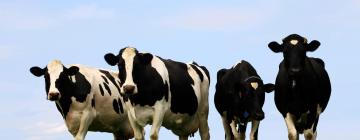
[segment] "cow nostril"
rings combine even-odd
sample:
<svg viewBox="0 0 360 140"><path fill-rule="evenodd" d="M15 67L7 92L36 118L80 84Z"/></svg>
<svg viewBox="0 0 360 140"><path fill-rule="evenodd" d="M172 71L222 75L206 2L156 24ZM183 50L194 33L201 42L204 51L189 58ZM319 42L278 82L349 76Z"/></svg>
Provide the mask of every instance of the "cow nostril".
<svg viewBox="0 0 360 140"><path fill-rule="evenodd" d="M129 85L125 85L124 88L124 92L127 93L133 93L135 89L135 86Z"/></svg>

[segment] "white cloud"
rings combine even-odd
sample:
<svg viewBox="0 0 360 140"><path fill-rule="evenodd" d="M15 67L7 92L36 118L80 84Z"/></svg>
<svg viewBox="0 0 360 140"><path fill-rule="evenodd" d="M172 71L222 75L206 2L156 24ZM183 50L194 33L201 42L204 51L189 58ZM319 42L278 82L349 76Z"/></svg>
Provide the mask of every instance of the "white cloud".
<svg viewBox="0 0 360 140"><path fill-rule="evenodd" d="M161 20L160 24L169 27L173 27L186 29L197 30L203 30L228 31L246 29L246 28L255 26L260 24L268 19L271 13L271 11L260 10L256 8L227 7L212 7L214 8L196 9L191 9L184 12L178 14L172 15L162 20Z"/></svg>
<svg viewBox="0 0 360 140"><path fill-rule="evenodd" d="M7 30L11 29L22 30L27 30L46 29L60 25L68 24L69 20L73 21L76 20L80 21L83 20L99 20L110 19L114 16L114 12L112 10L104 8L100 8L94 4L87 4L52 12L34 7L28 7L24 8L16 5L12 5L8 7L0 6L0 18L1 20L0 25L0 29L4 29Z"/></svg>
<svg viewBox="0 0 360 140"><path fill-rule="evenodd" d="M99 8L98 6L94 4L89 4L91 5L84 5L76 7L67 11L65 15L66 18L71 19L79 20L80 19L108 19L113 17L114 15L113 11L112 11L108 9Z"/></svg>

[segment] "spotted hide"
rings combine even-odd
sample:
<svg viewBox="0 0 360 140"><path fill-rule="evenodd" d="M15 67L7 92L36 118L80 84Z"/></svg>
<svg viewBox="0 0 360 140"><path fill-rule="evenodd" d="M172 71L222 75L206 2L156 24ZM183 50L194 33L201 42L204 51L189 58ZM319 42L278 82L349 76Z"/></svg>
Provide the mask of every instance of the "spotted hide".
<svg viewBox="0 0 360 140"><path fill-rule="evenodd" d="M218 71L217 75L217 79L216 90L214 100L216 109L220 114L222 118L223 125L225 132L225 140L245 140L245 135L247 124L248 122L252 122L252 126L250 134L250 140L257 140L258 129L260 122L264 117L264 113L262 109L265 99L265 92L270 93L274 88L274 84L263 84L262 80L253 67L248 62L243 60L239 63L235 64L232 68L228 69L222 69Z"/></svg>
<svg viewBox="0 0 360 140"><path fill-rule="evenodd" d="M39 77L44 75L47 99L55 102L57 108L63 117L69 132L73 135L75 140L84 140L87 131L94 131L109 132L114 134L114 140L129 139L133 137L133 131L127 117L127 113L124 107L123 98L119 95L120 88L118 74L113 72L88 67L81 65L71 65L68 67L64 66L59 60L52 60L45 68L33 67L29 70L32 74Z"/></svg>
<svg viewBox="0 0 360 140"><path fill-rule="evenodd" d="M299 134L304 133L306 140L316 140L317 130L316 128L319 120L320 114L325 110L331 94L331 86L329 77L325 69L325 64L321 59L308 57L306 53L314 51L320 46L320 41L314 40L308 43L306 38L296 34L292 34L283 39L283 43L281 44L274 42L269 43L269 47L274 53L282 52L284 58L279 67L279 71L276 79L275 98L275 103L277 108L284 118L288 129L288 136L290 140L299 140Z"/></svg>
<svg viewBox="0 0 360 140"><path fill-rule="evenodd" d="M119 54L115 55L110 53L105 55L105 59L107 63L114 66L117 65L119 70L119 77L121 81L124 81L120 88L122 96L127 99L125 103L128 109L130 122L134 128L135 138L138 140L144 139L143 128L148 124L152 124L150 135L150 139L157 140L160 127L163 126L171 130L182 139L186 139L199 129L202 140L209 140L209 130L207 121L208 113L208 100L209 74L206 68L195 63L195 62L187 64L167 59L163 59L149 53L139 53L135 48L127 47L120 50Z"/></svg>

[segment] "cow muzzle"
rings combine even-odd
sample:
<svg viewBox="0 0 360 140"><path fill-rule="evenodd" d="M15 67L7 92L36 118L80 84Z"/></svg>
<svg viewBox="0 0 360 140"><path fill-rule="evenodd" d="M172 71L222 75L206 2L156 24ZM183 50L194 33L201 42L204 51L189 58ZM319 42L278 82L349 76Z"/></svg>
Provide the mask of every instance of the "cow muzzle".
<svg viewBox="0 0 360 140"><path fill-rule="evenodd" d="M123 90L126 96L127 95L135 94L135 89L136 87L132 85L125 85L123 86Z"/></svg>
<svg viewBox="0 0 360 140"><path fill-rule="evenodd" d="M48 95L48 99L51 101L55 101L60 99L60 93L54 92L50 92Z"/></svg>

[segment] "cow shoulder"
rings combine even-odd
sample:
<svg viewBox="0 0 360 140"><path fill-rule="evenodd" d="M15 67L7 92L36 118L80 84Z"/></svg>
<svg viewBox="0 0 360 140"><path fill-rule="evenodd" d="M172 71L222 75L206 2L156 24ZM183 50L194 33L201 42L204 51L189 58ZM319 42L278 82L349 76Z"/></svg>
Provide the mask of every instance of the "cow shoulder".
<svg viewBox="0 0 360 140"><path fill-rule="evenodd" d="M91 93L92 86L91 81L92 83L92 78L90 77L88 73L94 72L91 70L92 69L85 66L80 65L76 65L78 68L79 66L79 72L73 76L76 79L74 80L73 81L73 85L74 89L72 94L76 99L76 101L80 102L84 102L89 94Z"/></svg>
<svg viewBox="0 0 360 140"><path fill-rule="evenodd" d="M134 80L137 84L138 89L138 93L133 95L129 97L131 102L136 105L145 106L145 105L152 106L157 102L155 101L159 101L165 98L166 102L168 99L169 92L168 75L167 70L164 63L159 57L155 56L153 56L151 60L151 65L146 65L145 69L139 73L135 73L140 75L134 75Z"/></svg>
<svg viewBox="0 0 360 140"><path fill-rule="evenodd" d="M171 95L171 111L175 113L179 113L192 115L196 112L198 105L197 97L193 88L192 85L194 85L194 81L188 72L188 66L187 64L174 61L170 60L164 60L163 58L163 62L164 62L169 74L169 79Z"/></svg>

